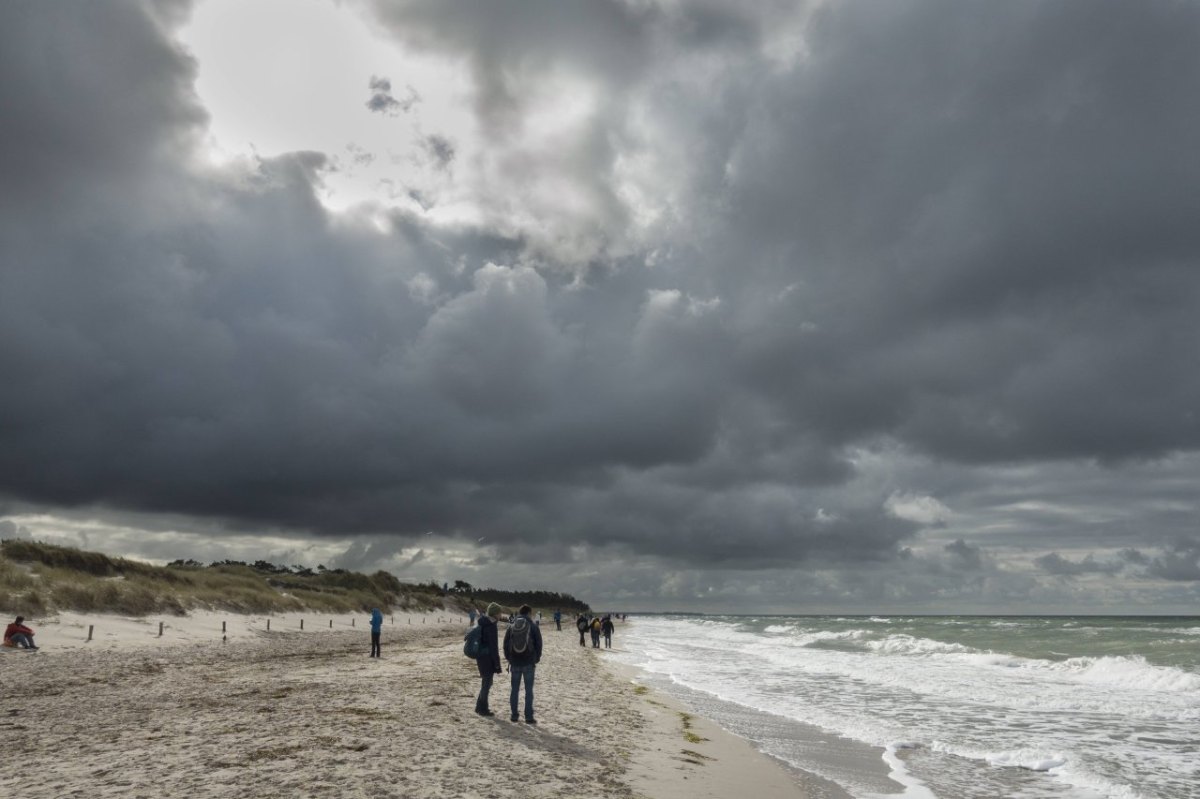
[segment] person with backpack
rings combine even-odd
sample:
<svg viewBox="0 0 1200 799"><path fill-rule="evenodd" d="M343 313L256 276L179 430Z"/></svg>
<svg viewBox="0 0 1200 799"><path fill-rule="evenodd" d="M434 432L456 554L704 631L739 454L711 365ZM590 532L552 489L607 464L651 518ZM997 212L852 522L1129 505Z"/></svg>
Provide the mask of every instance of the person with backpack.
<svg viewBox="0 0 1200 799"><path fill-rule="evenodd" d="M525 687L524 715L526 724L537 724L533 709L535 668L542 654L542 638L539 626L533 623L530 617L531 607L524 604L511 620L504 639L504 654L510 665L511 679L510 707L511 711L510 721L518 722L518 701L522 679Z"/></svg>
<svg viewBox="0 0 1200 799"><path fill-rule="evenodd" d="M381 632L383 621L383 615L378 607L372 610L370 621L371 639L371 652L370 657L376 658L380 657L380 644Z"/></svg>
<svg viewBox="0 0 1200 799"><path fill-rule="evenodd" d="M495 674L502 672L496 620L500 614L500 606L494 602L488 605L485 615L481 616L478 623L479 637L479 645L476 655L476 662L481 680L481 687L477 699L475 713L484 716L496 715L489 708L489 694Z"/></svg>
<svg viewBox="0 0 1200 799"><path fill-rule="evenodd" d="M582 613L577 617L576 625L580 635L580 639L579 643L581 647L586 645L585 642L585 636L589 626L588 616Z"/></svg>
<svg viewBox="0 0 1200 799"><path fill-rule="evenodd" d="M601 629L604 639L605 648L611 648L612 635L614 631L614 624L610 615L606 615L602 620L601 625Z"/></svg>
<svg viewBox="0 0 1200 799"><path fill-rule="evenodd" d="M590 624L592 644L593 648L599 648L600 644L600 636L602 623L599 617L593 617Z"/></svg>

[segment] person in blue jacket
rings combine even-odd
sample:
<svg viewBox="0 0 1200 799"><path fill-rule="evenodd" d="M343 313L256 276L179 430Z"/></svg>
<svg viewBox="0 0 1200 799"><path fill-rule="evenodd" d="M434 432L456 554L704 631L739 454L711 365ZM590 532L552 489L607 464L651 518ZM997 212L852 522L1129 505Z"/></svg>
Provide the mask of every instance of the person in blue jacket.
<svg viewBox="0 0 1200 799"><path fill-rule="evenodd" d="M379 608L373 608L370 621L371 633L371 652L370 657L380 657L380 640L383 621L383 615Z"/></svg>
<svg viewBox="0 0 1200 799"><path fill-rule="evenodd" d="M495 674L502 673L496 620L500 614L500 606L493 602L488 605L486 612L479 620L481 644L476 660L481 680L481 685L475 708L476 713L483 716L491 716L496 715L489 708L489 694Z"/></svg>

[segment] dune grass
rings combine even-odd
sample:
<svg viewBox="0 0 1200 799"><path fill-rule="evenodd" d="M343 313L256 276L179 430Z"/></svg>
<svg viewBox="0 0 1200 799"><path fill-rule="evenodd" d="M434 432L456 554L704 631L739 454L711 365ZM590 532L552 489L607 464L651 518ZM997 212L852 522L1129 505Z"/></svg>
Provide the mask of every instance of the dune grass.
<svg viewBox="0 0 1200 799"><path fill-rule="evenodd" d="M49 544L20 540L0 540L0 612L40 615L57 610L115 613L136 616L167 613L181 615L194 608L258 613L315 610L334 612L361 612L372 608L426 610L445 606L441 590L431 584L406 584L384 571L369 575L341 570L294 570L269 564L220 563L207 566L188 560L160 566Z"/></svg>

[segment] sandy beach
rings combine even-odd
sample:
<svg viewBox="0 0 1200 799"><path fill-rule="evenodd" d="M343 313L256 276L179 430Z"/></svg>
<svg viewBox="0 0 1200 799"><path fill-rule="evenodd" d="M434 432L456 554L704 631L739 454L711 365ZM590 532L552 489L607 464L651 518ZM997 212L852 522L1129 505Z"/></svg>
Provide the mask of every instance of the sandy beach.
<svg viewBox="0 0 1200 799"><path fill-rule="evenodd" d="M757 799L795 799L806 795L797 777L734 736L638 684L635 673L616 667L604 651L579 647L576 633L544 625L545 648L536 683L537 728L507 721L508 677L499 675L492 694L493 719L472 713L479 676L460 648L466 619L436 612L428 614L397 614L384 622L382 659L368 659L367 619L306 614L268 618L201 613L183 618L123 619L62 614L55 621L30 619L42 651L0 654L4 689L0 704L0 748L9 766L0 778L0 794L27 797L269 797L622 797L658 799L752 795Z"/></svg>

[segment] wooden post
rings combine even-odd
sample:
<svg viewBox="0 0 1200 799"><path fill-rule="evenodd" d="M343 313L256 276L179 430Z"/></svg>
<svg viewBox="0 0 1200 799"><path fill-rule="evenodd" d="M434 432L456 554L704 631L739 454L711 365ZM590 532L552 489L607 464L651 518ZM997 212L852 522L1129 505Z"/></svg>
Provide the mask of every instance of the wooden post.
<svg viewBox="0 0 1200 799"><path fill-rule="evenodd" d="M355 625L355 620L356 619L352 618L352 622L351 623L353 628Z"/></svg>
<svg viewBox="0 0 1200 799"><path fill-rule="evenodd" d="M223 636L226 632L226 621L222 621L222 630Z"/></svg>
<svg viewBox="0 0 1200 799"><path fill-rule="evenodd" d="M91 641L93 637L93 631L94 625L89 625L89 629L87 641Z"/></svg>
<svg viewBox="0 0 1200 799"><path fill-rule="evenodd" d="M159 626L158 638L163 636L163 631L164 625L162 621L160 621Z"/></svg>
<svg viewBox="0 0 1200 799"><path fill-rule="evenodd" d="M304 628L304 621L302 618L300 621L300 629L303 630Z"/></svg>
<svg viewBox="0 0 1200 799"><path fill-rule="evenodd" d="M272 619L268 618L266 627L267 631L270 631L271 620Z"/></svg>
<svg viewBox="0 0 1200 799"><path fill-rule="evenodd" d="M333 626L333 621L334 620L330 619L329 626L332 630Z"/></svg>

